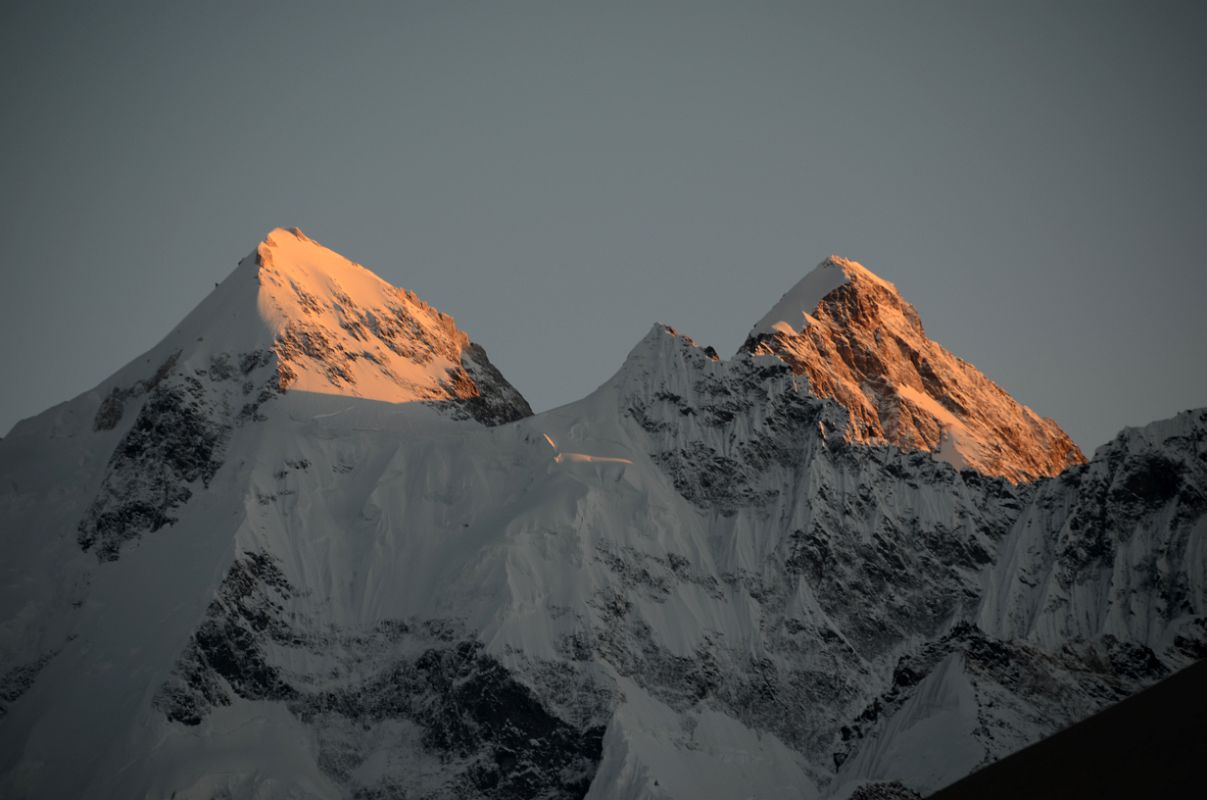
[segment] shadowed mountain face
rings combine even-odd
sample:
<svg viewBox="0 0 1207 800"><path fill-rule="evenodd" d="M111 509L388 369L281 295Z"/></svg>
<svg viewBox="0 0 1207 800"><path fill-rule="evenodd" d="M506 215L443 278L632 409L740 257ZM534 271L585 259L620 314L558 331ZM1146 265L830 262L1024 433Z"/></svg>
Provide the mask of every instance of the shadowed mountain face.
<svg viewBox="0 0 1207 800"><path fill-rule="evenodd" d="M850 434L857 442L888 442L904 449L928 451L958 467L968 467L1017 482L1054 475L1071 465L1085 462L1083 454L1054 421L1042 418L1018 402L969 363L957 357L927 337L916 310L899 295L896 288L857 263L833 256L795 286L752 331L742 350L755 354L773 354L784 360L794 372L807 377L813 394L839 402L850 412Z"/></svg>
<svg viewBox="0 0 1207 800"><path fill-rule="evenodd" d="M1062 436L931 342L892 288L852 263L832 260L804 280L756 326L746 348L727 361L663 325L654 325L608 381L583 400L536 415L448 317L294 231L275 231L160 344L93 390L22 423L0 443L0 797L353 798L416 797L446 799L887 798L933 791L1151 685L1207 652L1207 410L1128 430L1057 477L1016 483ZM1010 436L1023 437L1011 469Z"/></svg>
<svg viewBox="0 0 1207 800"><path fill-rule="evenodd" d="M1207 662L1198 662L1153 687L1012 756L982 770L931 796L935 800L1013 800L1024 797L1039 800L1091 797L1103 800L1132 800L1145 797L1186 798L1200 796L1204 791L1203 757L1207 752Z"/></svg>

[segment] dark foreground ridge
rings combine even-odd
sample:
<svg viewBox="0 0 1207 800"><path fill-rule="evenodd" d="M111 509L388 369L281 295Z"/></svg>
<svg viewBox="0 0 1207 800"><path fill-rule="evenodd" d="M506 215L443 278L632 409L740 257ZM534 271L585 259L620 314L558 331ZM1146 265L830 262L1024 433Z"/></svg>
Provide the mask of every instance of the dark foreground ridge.
<svg viewBox="0 0 1207 800"><path fill-rule="evenodd" d="M1207 783L1202 762L1207 753L1207 661L1199 661L1155 686L1061 732L969 776L931 796L932 800L1077 798L1186 798L1202 796Z"/></svg>

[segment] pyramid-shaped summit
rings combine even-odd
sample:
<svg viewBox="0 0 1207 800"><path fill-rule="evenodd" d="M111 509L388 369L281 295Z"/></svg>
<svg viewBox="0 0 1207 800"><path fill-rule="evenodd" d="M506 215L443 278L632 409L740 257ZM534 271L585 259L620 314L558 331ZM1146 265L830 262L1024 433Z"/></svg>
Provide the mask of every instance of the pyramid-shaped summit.
<svg viewBox="0 0 1207 800"><path fill-rule="evenodd" d="M258 307L273 336L272 344L283 388L324 393L336 393L392 402L447 401L462 403L481 422L494 425L532 414L528 404L489 362L484 350L457 327L452 317L429 305L408 290L396 288L363 267L324 247L295 228L272 230L247 261L253 263L259 287Z"/></svg>
<svg viewBox="0 0 1207 800"><path fill-rule="evenodd" d="M960 468L970 468L1017 482L1053 475L1086 459L1076 445L1053 420L1041 417L1015 399L976 368L927 337L917 310L902 298L895 286L856 262L833 255L804 277L753 327L742 349L755 355L776 355L808 380L812 394L839 402L850 414L849 438L865 443L886 442L906 449L928 451Z"/></svg>
<svg viewBox="0 0 1207 800"><path fill-rule="evenodd" d="M269 402L285 394L300 393L406 404L417 412L492 426L532 415L527 402L490 363L484 350L456 327L452 318L295 230L276 229L161 342L93 390L64 405L60 412L25 422L14 431L69 436L91 433L121 436L96 497L78 525L78 545L103 561L115 560L131 542L175 523L180 509L200 487L207 487L225 462L234 431L266 418Z"/></svg>
<svg viewBox="0 0 1207 800"><path fill-rule="evenodd" d="M107 382L106 391L129 394L131 385L154 383L156 372L199 370L210 378L231 370L258 381L260 370L272 368L267 390L340 395L396 403L423 402L493 425L531 415L527 402L491 364L484 349L471 341L450 316L427 304L410 291L394 287L369 270L314 241L296 228L271 231L249 256L158 345Z"/></svg>

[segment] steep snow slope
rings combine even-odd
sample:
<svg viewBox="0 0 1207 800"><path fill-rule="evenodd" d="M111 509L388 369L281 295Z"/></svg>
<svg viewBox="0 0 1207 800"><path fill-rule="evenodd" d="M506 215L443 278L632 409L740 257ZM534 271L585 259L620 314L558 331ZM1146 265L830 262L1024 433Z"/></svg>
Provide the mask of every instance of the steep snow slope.
<svg viewBox="0 0 1207 800"><path fill-rule="evenodd" d="M103 396L93 422L96 429L111 429L121 421L128 400L137 401L171 375L187 375L208 382L233 381L246 398L236 411L248 416L265 397L252 389L291 390L359 397L395 403L421 401L443 404L492 425L532 413L523 399L493 368L481 347L472 343L449 316L426 304L411 292L393 287L369 271L308 238L298 229L276 229L162 342L91 393ZM267 387L251 386L243 379L266 367L270 378Z"/></svg>
<svg viewBox="0 0 1207 800"><path fill-rule="evenodd" d="M814 394L836 400L849 410L851 436L863 442L887 441L903 448L934 452L958 468L966 466L1018 482L1056 474L1068 466L1084 462L1084 456L1054 421L1041 418L971 366L928 338L916 310L901 297L895 287L855 262L833 255L793 287L752 330L742 349L753 353L778 355L798 374L807 376Z"/></svg>
<svg viewBox="0 0 1207 800"><path fill-rule="evenodd" d="M280 385L297 390L355 396L398 403L415 400L464 402L472 416L492 425L532 413L524 400L491 366L484 351L455 326L453 319L426 304L409 291L397 289L364 268L315 243L298 230L274 230L257 249L258 309L272 336L270 347L276 356Z"/></svg>
<svg viewBox="0 0 1207 800"><path fill-rule="evenodd" d="M1000 546L998 560L981 575L984 588L977 613L898 661L891 685L851 727L861 746L839 777L900 780L919 789L934 789L1075 722L1207 655L1207 551L1207 410L1197 410L1122 433L1088 462L1037 485ZM933 725L961 725L969 732L961 736L935 735ZM926 698L927 693L956 686L967 687L936 702ZM952 746L958 740L976 745L966 752ZM945 668L949 675L937 685L934 677Z"/></svg>
<svg viewBox="0 0 1207 800"><path fill-rule="evenodd" d="M998 638L1023 640L1051 648L1069 640L1107 637L1136 642L1159 652L1199 657L1205 653L1185 650L1186 642L1200 638L1205 620L1193 620L1185 615L1201 607L1207 594L1207 570L1186 569L1205 562L1207 535L1207 437L1204 413L1191 411L1139 428L1127 428L1096 452L1093 460L1040 485L1033 503L1015 523L1016 533L982 606L979 622L983 629ZM1199 627L1197 633L1183 630L1185 623Z"/></svg>
<svg viewBox="0 0 1207 800"><path fill-rule="evenodd" d="M1207 662L1200 661L1153 687L1038 744L986 768L934 795L934 800L1015 800L1022 797L1038 800L1062 800L1073 797L1091 797L1103 800L1133 800L1146 797L1163 798L1193 797L1202 793L1202 753L1207 751Z"/></svg>
<svg viewBox="0 0 1207 800"><path fill-rule="evenodd" d="M39 670L75 636L94 582L113 575L96 569L96 561L115 561L132 542L166 527L216 524L227 549L236 520L197 522L198 507L218 502L226 517L237 517L247 487L238 473L222 468L265 433L265 404L287 392L328 393L344 412L362 394L417 418L474 419L490 425L530 414L527 404L447 316L294 231L276 230L159 344L88 393L17 425L0 444L0 609L0 714L33 680ZM179 601L169 595L160 610L188 602L184 583Z"/></svg>
<svg viewBox="0 0 1207 800"><path fill-rule="evenodd" d="M1083 469L1037 485L1020 485L850 434L850 410L812 395L809 382L777 356L742 353L726 362L665 326L654 326L600 390L572 405L496 427L481 426L457 399L394 403L346 395L352 384L324 382L326 358L350 368L336 346L303 358L274 350L275 334L251 344L228 339L219 353L270 352L245 378L229 380L186 352L157 380L153 360L26 424L0 444L0 703L0 795L18 797L419 797L554 798L801 797L934 789L1156 680L1204 648L1203 457L1207 415L1202 411L1121 436ZM135 386L112 429L92 424L112 386ZM312 391L281 391L281 360L314 382ZM1144 624L1116 622L1120 604L1145 609ZM1160 580L1103 581L1144 565ZM159 403L160 386L179 387L184 399ZM1103 525L1121 504L1130 509L1126 523ZM260 310L260 280L244 284ZM1149 565L1143 547L1171 555ZM361 309L375 304L346 288Z"/></svg>

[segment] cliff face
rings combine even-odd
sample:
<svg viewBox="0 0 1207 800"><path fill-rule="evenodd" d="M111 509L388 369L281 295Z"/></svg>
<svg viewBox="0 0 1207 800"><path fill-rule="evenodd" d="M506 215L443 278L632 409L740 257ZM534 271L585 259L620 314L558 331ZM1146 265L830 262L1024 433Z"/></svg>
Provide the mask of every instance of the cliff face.
<svg viewBox="0 0 1207 800"><path fill-rule="evenodd" d="M833 256L808 275L753 329L742 350L752 353L777 355L797 374L806 376L815 395L836 400L850 412L850 436L861 443L887 442L908 450L929 451L955 465L1020 482L1057 474L1070 465L1084 463L1084 455L1054 421L1042 417L1018 402L973 366L928 338L916 310L900 296L895 287L854 262Z"/></svg>

